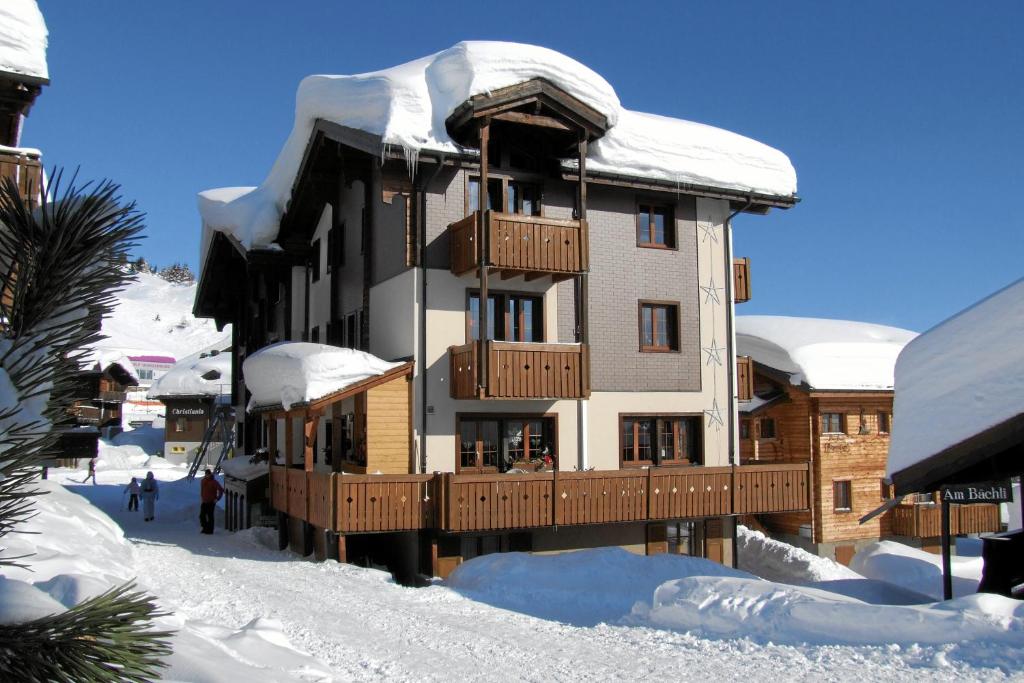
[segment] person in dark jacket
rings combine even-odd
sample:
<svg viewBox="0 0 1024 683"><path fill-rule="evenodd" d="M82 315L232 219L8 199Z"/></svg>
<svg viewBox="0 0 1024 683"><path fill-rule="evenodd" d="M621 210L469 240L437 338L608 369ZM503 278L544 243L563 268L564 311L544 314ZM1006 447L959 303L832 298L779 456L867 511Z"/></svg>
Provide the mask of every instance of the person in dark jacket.
<svg viewBox="0 0 1024 683"><path fill-rule="evenodd" d="M86 483L91 477L93 485L96 485L96 464L97 458L93 456L88 462L88 471L87 475L81 483Z"/></svg>
<svg viewBox="0 0 1024 683"><path fill-rule="evenodd" d="M219 482L215 479L211 470L206 468L204 476L201 482L201 492L200 522L202 528L201 533L208 534L213 534L214 530L214 512L216 504L223 494L224 489Z"/></svg>
<svg viewBox="0 0 1024 683"><path fill-rule="evenodd" d="M143 504L144 518L144 522L153 521L155 518L155 503L159 498L159 487L151 471L147 473L145 480L142 483L140 496Z"/></svg>
<svg viewBox="0 0 1024 683"><path fill-rule="evenodd" d="M139 495L141 491L141 488L136 477L132 477L125 489L125 493L129 494L128 507L128 511L138 511L139 507Z"/></svg>

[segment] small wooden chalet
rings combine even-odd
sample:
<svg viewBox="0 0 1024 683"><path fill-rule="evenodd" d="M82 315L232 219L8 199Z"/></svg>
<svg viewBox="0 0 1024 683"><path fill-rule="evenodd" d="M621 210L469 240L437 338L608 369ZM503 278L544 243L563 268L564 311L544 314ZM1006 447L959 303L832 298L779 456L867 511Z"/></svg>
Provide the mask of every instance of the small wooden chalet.
<svg viewBox="0 0 1024 683"><path fill-rule="evenodd" d="M90 361L78 374L69 397L73 402L68 411L74 425L60 431L58 445L63 459L73 466L75 460L96 457L98 450L98 440L101 435L113 436L122 430L122 409L128 387L136 386L138 381L131 363L125 358L114 360L101 357L94 361Z"/></svg>
<svg viewBox="0 0 1024 683"><path fill-rule="evenodd" d="M892 537L937 551L940 523L938 506L930 495L908 498L905 503L862 525L859 519L889 498L888 488L883 482L893 426L893 367L898 353L915 334L895 328L843 321L767 316L741 316L737 318L737 345L750 380L747 400L740 403L740 449L742 463L810 462L813 500L810 510L747 520L750 525L829 558L848 563L860 546L879 539ZM999 530L999 509L992 505L957 508L953 531L961 535Z"/></svg>

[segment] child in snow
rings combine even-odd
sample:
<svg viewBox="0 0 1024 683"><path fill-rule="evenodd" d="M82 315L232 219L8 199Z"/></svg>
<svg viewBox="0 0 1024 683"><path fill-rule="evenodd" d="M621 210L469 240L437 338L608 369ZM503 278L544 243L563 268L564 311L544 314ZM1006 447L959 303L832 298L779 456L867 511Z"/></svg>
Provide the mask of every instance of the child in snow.
<svg viewBox="0 0 1024 683"><path fill-rule="evenodd" d="M159 497L159 488L152 472L150 470L142 484L140 493L143 505L144 517L144 521L153 521L155 510L155 502Z"/></svg>
<svg viewBox="0 0 1024 683"><path fill-rule="evenodd" d="M141 488L136 477L132 477L125 490L129 494L128 509L130 511L138 511L139 503L139 495Z"/></svg>
<svg viewBox="0 0 1024 683"><path fill-rule="evenodd" d="M86 483L91 477L93 485L96 485L96 457L94 457L89 460L88 465L88 471L87 475L81 483Z"/></svg>

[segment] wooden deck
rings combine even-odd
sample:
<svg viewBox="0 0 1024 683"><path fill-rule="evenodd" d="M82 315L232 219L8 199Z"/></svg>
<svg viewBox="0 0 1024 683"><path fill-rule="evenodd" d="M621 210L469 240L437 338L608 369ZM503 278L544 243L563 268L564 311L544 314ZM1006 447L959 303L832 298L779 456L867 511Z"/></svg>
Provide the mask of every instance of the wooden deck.
<svg viewBox="0 0 1024 683"><path fill-rule="evenodd" d="M481 397L478 393L479 378L477 372L480 341L449 348L451 398L462 399L492 398L501 399L578 399L588 397L590 392L589 373L589 350L586 345L572 344L541 344L486 341L489 357L486 395Z"/></svg>
<svg viewBox="0 0 1024 683"><path fill-rule="evenodd" d="M941 506L926 504L901 504L892 509L891 514L892 531L894 535L925 538L941 536ZM977 533L998 532L1001 528L998 505L990 504L976 504L972 505L950 505L950 519L951 533L955 535Z"/></svg>
<svg viewBox="0 0 1024 683"><path fill-rule="evenodd" d="M483 219L490 236L487 264L493 269L509 274L523 274L569 276L586 271L590 266L587 221L558 219L508 214L486 211ZM479 211L449 226L450 239L451 271L458 276L478 267L478 233Z"/></svg>
<svg viewBox="0 0 1024 683"><path fill-rule="evenodd" d="M485 474L349 475L313 472L276 466L270 469L273 507L319 527L347 534L437 529L448 533L497 531L559 526L668 520L805 510L809 507L809 471L806 463L725 467L668 467L611 471L553 472L526 474Z"/></svg>

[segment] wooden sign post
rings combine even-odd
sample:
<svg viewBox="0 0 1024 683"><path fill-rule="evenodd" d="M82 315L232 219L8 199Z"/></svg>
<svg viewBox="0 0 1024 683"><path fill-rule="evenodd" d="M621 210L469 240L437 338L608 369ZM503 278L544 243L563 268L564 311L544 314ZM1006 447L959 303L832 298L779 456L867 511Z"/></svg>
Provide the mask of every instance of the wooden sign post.
<svg viewBox="0 0 1024 683"><path fill-rule="evenodd" d="M1000 503L1012 501L1012 490L1009 479L1002 481L971 484L948 485L941 487L941 536L943 587L944 600L953 599L951 565L951 539L950 504Z"/></svg>

